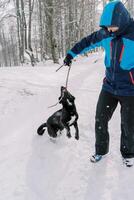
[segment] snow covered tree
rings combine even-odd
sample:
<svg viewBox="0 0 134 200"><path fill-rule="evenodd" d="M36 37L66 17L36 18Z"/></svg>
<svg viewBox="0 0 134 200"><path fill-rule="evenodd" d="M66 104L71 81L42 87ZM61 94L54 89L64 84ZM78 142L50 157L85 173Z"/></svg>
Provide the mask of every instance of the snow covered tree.
<svg viewBox="0 0 134 200"><path fill-rule="evenodd" d="M99 1L91 0L6 0L4 4L4 9L6 8L7 11L6 16L7 20L14 19L12 25L12 30L17 32L13 35L10 30L11 28L10 22L6 34L2 30L1 37L3 40L1 45L4 49L0 51L5 53L3 60L7 59L7 55L9 51L7 46L6 50L3 45L6 41L6 46L11 45L14 50L15 47L14 53L10 53L10 58L12 58L10 64L5 61L3 65L16 65L18 61L22 64L29 62L34 66L36 62L43 61L43 62L48 59L52 59L54 63L58 63L60 57L64 57L66 51L72 47L75 43L85 36L91 33L97 29L99 17L101 13L98 12L98 8L102 7L106 4L107 0L97 0ZM9 4L12 5L13 10L12 15L9 12L7 5ZM16 49L14 44L16 41Z"/></svg>

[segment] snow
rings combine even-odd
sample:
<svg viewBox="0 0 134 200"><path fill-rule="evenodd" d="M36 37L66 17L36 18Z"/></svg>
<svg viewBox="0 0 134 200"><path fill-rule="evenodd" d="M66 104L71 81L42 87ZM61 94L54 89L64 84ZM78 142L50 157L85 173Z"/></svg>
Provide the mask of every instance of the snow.
<svg viewBox="0 0 134 200"><path fill-rule="evenodd" d="M72 137L70 140L65 136L65 132L59 137L55 141L51 141L46 132L43 136L38 136L35 131L41 123L45 122L48 117L54 112L60 108L60 104L52 108L47 108L56 103L60 94L60 86L65 85L65 81L67 73L67 66L56 73L55 70L60 66L50 63L35 67L11 67L0 68L0 200L10 199L11 200L78 200L133 200L134 174L134 168L128 168L123 165L120 153L120 107L117 108L111 121L109 129L111 137L110 144L110 152L103 160L96 164L91 163L89 159L94 151L94 121L96 105L104 74L103 58L102 54L93 54L86 58L79 58L73 64L69 80L69 90L76 98L76 104L79 115L79 119L78 123L80 131L80 141L74 139L74 128L71 129ZM97 58L98 61L94 63Z"/></svg>

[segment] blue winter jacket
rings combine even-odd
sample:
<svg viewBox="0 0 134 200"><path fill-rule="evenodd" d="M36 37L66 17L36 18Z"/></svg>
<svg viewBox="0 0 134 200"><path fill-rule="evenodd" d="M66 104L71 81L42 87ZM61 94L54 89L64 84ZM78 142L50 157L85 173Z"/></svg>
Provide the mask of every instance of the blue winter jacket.
<svg viewBox="0 0 134 200"><path fill-rule="evenodd" d="M68 52L73 58L80 54L87 52L97 47L103 47L105 51L105 62L106 70L105 77L103 81L103 90L107 91L115 95L124 96L134 96L134 22L131 18L129 13L122 3L119 1L114 1L107 4L103 11L100 21L100 25L101 29L84 38L79 42ZM113 33L109 33L106 27L115 26L119 27L119 30Z"/></svg>

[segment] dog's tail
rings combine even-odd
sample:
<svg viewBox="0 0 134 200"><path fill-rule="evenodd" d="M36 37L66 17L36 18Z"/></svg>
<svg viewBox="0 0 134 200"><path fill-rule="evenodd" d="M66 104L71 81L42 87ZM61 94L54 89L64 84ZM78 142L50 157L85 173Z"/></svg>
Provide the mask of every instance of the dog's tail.
<svg viewBox="0 0 134 200"><path fill-rule="evenodd" d="M45 131L45 127L47 127L47 125L48 124L44 123L42 125L41 124L37 130L37 134L39 135L43 135Z"/></svg>

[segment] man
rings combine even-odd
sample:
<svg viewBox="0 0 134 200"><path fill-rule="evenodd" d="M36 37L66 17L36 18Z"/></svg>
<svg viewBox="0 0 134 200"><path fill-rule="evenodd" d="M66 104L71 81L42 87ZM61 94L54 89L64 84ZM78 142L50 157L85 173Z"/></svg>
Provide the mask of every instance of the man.
<svg viewBox="0 0 134 200"><path fill-rule="evenodd" d="M109 149L109 140L108 123L112 116L119 102L121 106L121 142L120 149L123 160L127 167L131 167L134 163L134 22L131 18L129 13L122 3L119 1L112 1L106 5L103 11L100 21L100 25L101 29L84 38L79 42L68 52L64 61L64 65L70 66L72 62L73 58L80 54L82 54L96 47L103 47L105 51L105 60L106 72L101 92L99 97L96 111L95 124L95 133L96 137L95 150L95 154L90 158L91 162L97 162L102 159L104 155L108 153Z"/></svg>

